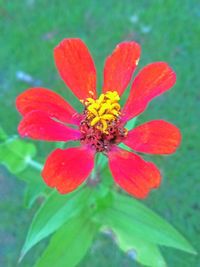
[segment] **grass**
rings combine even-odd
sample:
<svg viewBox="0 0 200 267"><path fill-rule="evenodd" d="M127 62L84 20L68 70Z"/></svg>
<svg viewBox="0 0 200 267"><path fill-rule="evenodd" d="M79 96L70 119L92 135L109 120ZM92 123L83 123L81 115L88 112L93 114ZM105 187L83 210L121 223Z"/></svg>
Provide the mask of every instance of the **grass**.
<svg viewBox="0 0 200 267"><path fill-rule="evenodd" d="M153 101L146 112L139 118L139 122L160 118L168 120L179 126L183 135L182 146L175 155L168 157L152 157L161 169L164 177L161 188L153 193L146 203L169 221L187 237L196 249L200 250L198 235L200 230L199 195L200 190L199 177L199 152L200 148L199 131L199 120L200 114L199 103L200 99L199 90L200 85L199 66L200 51L199 46L200 26L198 22L200 17L198 1L192 0L177 1L173 0L132 1L127 0L123 1L106 0L98 1L59 0L50 3L46 0L0 1L0 29L1 35L0 64L0 124L10 135L15 134L19 118L14 105L15 97L27 88L40 82L42 86L53 89L61 94L78 107L78 102L59 77L54 65L52 51L59 41L66 37L80 37L86 42L91 51L97 66L99 78L99 88L101 87L103 63L105 58L112 50L117 43L124 40L137 40L142 46L142 56L139 67L154 61L167 61L175 70L177 74L177 83L173 90ZM26 234L27 227L34 210L26 211L22 204L24 185L2 169L1 174L2 193L7 191L9 195L5 194L1 195L1 210L0 235L3 243L0 249L0 265L7 267L16 266L17 257ZM99 236L95 242L94 248L90 251L80 267L92 266L96 267L105 266L133 266L130 260L124 255L106 238ZM170 249L162 249L169 265L173 267L198 267L200 260L199 256L194 256ZM22 71L32 76L35 82L31 85L16 79L16 71ZM40 150L40 157L45 158L52 145L37 143ZM22 267L29 266L33 256L29 256Z"/></svg>

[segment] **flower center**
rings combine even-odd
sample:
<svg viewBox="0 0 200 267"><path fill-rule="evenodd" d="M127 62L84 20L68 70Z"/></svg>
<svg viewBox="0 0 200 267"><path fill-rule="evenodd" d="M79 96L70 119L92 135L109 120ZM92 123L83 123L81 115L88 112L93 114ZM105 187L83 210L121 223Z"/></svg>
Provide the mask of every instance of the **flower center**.
<svg viewBox="0 0 200 267"><path fill-rule="evenodd" d="M116 91L110 92L112 91L109 91L104 94L101 94L99 98L95 100L92 98L87 98L84 104L85 104L86 110L86 115L89 123L92 127L94 126L101 131L105 133L107 133L107 131L109 123L117 119L117 118L120 114L120 106L118 102L119 102L120 98L117 92Z"/></svg>
<svg viewBox="0 0 200 267"><path fill-rule="evenodd" d="M104 94L101 94L98 99L88 98L84 101L80 101L85 105L84 118L81 123L80 130L82 134L81 142L88 144L95 148L97 152L108 151L112 144L120 143L122 138L127 134L127 130L120 124L120 106L119 102L120 98L116 91L108 91Z"/></svg>

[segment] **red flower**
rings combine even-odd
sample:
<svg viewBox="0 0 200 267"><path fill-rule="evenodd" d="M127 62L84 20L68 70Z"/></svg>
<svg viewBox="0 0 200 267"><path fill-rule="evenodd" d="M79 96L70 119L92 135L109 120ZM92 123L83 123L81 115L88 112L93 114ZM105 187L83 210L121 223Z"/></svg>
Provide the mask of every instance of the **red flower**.
<svg viewBox="0 0 200 267"><path fill-rule="evenodd" d="M120 97L128 85L139 61L140 53L140 47L135 41L119 43L114 51L106 60L104 70L103 92L97 99L96 92L96 70L91 56L85 44L79 39L65 39L54 50L55 63L62 78L66 84L78 98L84 106L83 114L78 114L63 98L54 92L44 88L32 88L19 95L16 102L17 108L23 117L18 129L21 136L48 141L60 141L79 140L82 146L65 149L57 149L50 154L45 164L42 174L44 180L48 186L57 188L60 193L64 194L74 190L88 178L94 166L95 153L102 152L107 155L111 172L116 183L131 195L140 198L146 197L150 190L159 186L161 181L160 172L154 164L146 161L134 153L122 149L116 146L121 142L138 152L153 154L172 154L180 144L181 134L177 127L163 120L154 120L141 125L128 132L125 127L127 122L145 110L148 104L152 99L168 90L174 85L176 78L174 71L164 62L158 62L147 65L136 76L132 84L130 94L125 105L122 110L119 103Z"/></svg>

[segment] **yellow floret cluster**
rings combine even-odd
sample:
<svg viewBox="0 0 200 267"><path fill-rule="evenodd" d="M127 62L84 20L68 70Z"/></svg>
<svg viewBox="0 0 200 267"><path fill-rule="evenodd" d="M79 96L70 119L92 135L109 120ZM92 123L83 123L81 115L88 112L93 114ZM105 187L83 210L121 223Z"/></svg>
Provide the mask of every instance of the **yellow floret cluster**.
<svg viewBox="0 0 200 267"><path fill-rule="evenodd" d="M118 95L117 91L108 91L104 94L101 94L98 99L89 98L88 97L84 103L86 107L87 117L91 127L95 126L98 129L105 133L107 133L108 123L115 121L120 114L120 104L118 103L120 99L119 95Z"/></svg>

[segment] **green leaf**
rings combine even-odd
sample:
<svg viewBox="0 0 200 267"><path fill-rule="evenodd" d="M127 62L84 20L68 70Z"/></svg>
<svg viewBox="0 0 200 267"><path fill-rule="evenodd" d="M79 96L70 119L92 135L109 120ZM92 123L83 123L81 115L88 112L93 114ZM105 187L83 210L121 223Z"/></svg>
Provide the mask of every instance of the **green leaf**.
<svg viewBox="0 0 200 267"><path fill-rule="evenodd" d="M17 173L17 177L25 182L26 182L26 189L24 199L24 203L27 208L31 208L35 201L39 196L43 196L46 195L46 191L47 191L49 187L45 184L41 176L41 174L39 170L30 165L30 166L18 174Z"/></svg>
<svg viewBox="0 0 200 267"><path fill-rule="evenodd" d="M8 139L3 143L0 144L0 162L6 166L10 172L15 174L20 172L26 168L28 159L36 155L36 149L34 145L30 143L25 142L15 137L15 138Z"/></svg>
<svg viewBox="0 0 200 267"><path fill-rule="evenodd" d="M77 265L81 260L84 256L91 245L93 239L98 229L98 226L90 221L86 216L85 218L85 213L81 216L70 219L67 224L63 225L53 236L51 240L49 245L42 256L36 264L35 267L44 267L48 266L65 267L73 267Z"/></svg>
<svg viewBox="0 0 200 267"><path fill-rule="evenodd" d="M6 141L7 137L7 135L4 130L0 127L0 142L5 141Z"/></svg>
<svg viewBox="0 0 200 267"><path fill-rule="evenodd" d="M24 198L24 204L26 208L30 209L38 198L38 197L43 196L45 196L45 192L46 186L40 184L34 183L28 183L26 187Z"/></svg>
<svg viewBox="0 0 200 267"><path fill-rule="evenodd" d="M107 223L107 227L111 228L114 235L114 239L119 247L132 258L142 264L146 266L157 267L166 267L166 263L158 247L154 244L147 241L145 241L133 235L131 228L125 228L121 225L120 221L116 220L113 218L115 220L111 220Z"/></svg>
<svg viewBox="0 0 200 267"><path fill-rule="evenodd" d="M196 253L194 249L184 237L171 225L151 210L136 200L132 198L128 197L115 193L113 203L111 207L104 211L103 217L106 224L116 219L123 229L129 229L130 232L132 232L132 236L142 240L156 244L167 246L175 248L191 253L195 254Z"/></svg>
<svg viewBox="0 0 200 267"><path fill-rule="evenodd" d="M80 213L83 208L90 194L90 189L84 187L79 190L69 194L65 195L61 195L57 192L53 192L46 200L36 214L31 224L25 243L22 250L20 260L24 257L24 256L33 246L46 237L51 234L64 224L68 220L74 216Z"/></svg>
<svg viewBox="0 0 200 267"><path fill-rule="evenodd" d="M41 171L35 168L31 165L29 165L28 168L26 168L23 170L18 174L17 173L17 177L27 183L33 183L38 184L39 187L40 184L45 186L45 184L41 176Z"/></svg>

